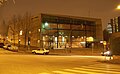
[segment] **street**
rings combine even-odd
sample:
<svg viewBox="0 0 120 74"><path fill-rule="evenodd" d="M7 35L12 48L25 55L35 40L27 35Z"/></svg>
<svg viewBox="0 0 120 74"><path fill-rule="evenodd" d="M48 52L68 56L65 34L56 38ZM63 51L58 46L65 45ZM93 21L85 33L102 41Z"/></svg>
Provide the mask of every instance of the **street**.
<svg viewBox="0 0 120 74"><path fill-rule="evenodd" d="M106 58L102 56L83 56L77 55L65 56L59 55L61 56L57 55L40 55L24 54L14 54L13 52L13 55L9 54L1 54L0 57L0 74L106 74L104 73L113 74L120 74L120 69L119 65L111 64L101 63L97 61L103 60Z"/></svg>

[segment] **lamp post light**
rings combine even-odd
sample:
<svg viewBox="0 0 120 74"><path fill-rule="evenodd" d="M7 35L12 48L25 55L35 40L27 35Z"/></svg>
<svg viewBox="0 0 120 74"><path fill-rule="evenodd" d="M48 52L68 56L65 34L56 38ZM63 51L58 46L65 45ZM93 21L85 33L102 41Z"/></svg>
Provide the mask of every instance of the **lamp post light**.
<svg viewBox="0 0 120 74"><path fill-rule="evenodd" d="M120 10L120 5L118 5L116 9L119 10Z"/></svg>

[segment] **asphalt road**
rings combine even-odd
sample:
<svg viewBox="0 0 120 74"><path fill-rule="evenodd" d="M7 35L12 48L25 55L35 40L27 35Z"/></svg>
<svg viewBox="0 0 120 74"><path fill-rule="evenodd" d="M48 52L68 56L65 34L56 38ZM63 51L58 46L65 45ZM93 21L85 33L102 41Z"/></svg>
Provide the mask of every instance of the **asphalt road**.
<svg viewBox="0 0 120 74"><path fill-rule="evenodd" d="M110 74L120 74L120 65L111 64L101 63L97 61L100 60L104 60L105 58L106 57L98 56L80 56L76 55L68 56L49 55L29 55L15 54L11 55L7 54L1 54L0 57L0 74L107 74L105 73Z"/></svg>

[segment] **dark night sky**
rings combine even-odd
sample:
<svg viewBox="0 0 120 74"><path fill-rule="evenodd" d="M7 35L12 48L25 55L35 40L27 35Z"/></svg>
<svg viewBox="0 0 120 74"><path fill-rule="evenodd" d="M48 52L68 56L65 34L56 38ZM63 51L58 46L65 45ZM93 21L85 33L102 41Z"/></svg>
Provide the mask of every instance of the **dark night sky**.
<svg viewBox="0 0 120 74"><path fill-rule="evenodd" d="M32 15L36 15L40 13L48 13L53 14L68 15L84 17L90 17L97 18L101 18L103 23L102 24L104 29L109 21L109 19L119 15L120 14L120 10L115 10L116 7L119 3L120 5L120 0L15 0L16 2L16 4L14 4L13 5L12 0L8 0L8 1L4 6L0 7L0 18L1 16L0 20L4 19L7 20L5 19L10 19L13 14L18 14L22 15L26 13L26 12L30 12Z"/></svg>

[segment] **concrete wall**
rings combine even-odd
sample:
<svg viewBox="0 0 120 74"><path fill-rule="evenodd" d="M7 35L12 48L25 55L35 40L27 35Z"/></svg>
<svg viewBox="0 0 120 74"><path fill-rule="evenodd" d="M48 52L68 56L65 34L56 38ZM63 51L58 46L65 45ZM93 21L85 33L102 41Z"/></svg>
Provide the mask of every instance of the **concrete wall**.
<svg viewBox="0 0 120 74"><path fill-rule="evenodd" d="M103 34L102 27L102 23L100 19L98 20L96 20L96 39L99 40L103 40Z"/></svg>

